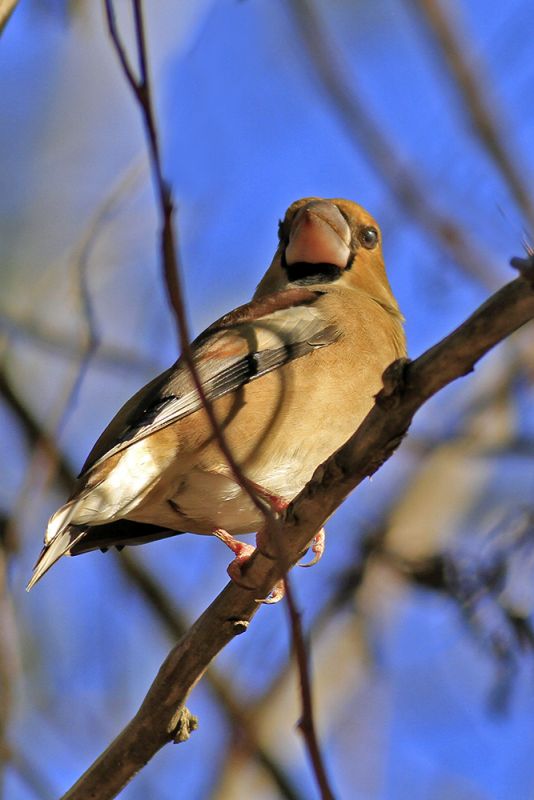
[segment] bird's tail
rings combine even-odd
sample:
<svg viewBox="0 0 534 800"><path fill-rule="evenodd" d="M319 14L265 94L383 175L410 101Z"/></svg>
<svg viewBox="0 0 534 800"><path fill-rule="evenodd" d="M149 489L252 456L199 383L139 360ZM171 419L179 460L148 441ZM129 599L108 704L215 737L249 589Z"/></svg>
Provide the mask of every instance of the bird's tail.
<svg viewBox="0 0 534 800"><path fill-rule="evenodd" d="M71 524L71 520L79 505L80 497L67 503L62 507L50 518L47 529L44 546L36 562L32 576L26 588L28 592L42 576L50 569L53 564L83 537L87 529L86 525Z"/></svg>
<svg viewBox="0 0 534 800"><path fill-rule="evenodd" d="M72 549L84 538L91 527L107 524L123 517L137 506L158 479L159 467L154 463L152 470L131 470L133 444L126 452L130 456L126 455L102 478L93 476L89 473L81 478L84 482L77 494L63 506L50 518L44 540L44 546L36 563L33 574L27 586L28 591L62 555L71 553Z"/></svg>

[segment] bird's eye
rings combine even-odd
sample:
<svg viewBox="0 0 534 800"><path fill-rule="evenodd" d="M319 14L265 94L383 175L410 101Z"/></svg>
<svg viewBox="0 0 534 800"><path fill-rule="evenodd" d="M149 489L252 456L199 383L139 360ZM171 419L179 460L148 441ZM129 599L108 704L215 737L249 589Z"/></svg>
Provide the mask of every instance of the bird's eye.
<svg viewBox="0 0 534 800"><path fill-rule="evenodd" d="M359 236L359 240L363 246L367 249L373 249L378 243L378 239L379 239L377 230L371 226L366 226L360 231Z"/></svg>
<svg viewBox="0 0 534 800"><path fill-rule="evenodd" d="M280 219L279 218L278 227L278 237L280 241L283 239L284 235L284 231L283 227L284 221Z"/></svg>

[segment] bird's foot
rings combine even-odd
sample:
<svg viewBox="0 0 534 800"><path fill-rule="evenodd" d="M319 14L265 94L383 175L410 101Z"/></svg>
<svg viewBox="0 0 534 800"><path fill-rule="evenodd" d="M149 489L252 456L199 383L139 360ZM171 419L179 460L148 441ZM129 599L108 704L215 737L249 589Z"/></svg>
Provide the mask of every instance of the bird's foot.
<svg viewBox="0 0 534 800"><path fill-rule="evenodd" d="M239 541L224 529L217 528L213 530L213 535L222 541L235 555L235 557L227 568L228 575L236 584L245 589L252 590L257 587L247 585L243 580L243 566L249 559L255 549L252 545Z"/></svg>
<svg viewBox="0 0 534 800"><path fill-rule="evenodd" d="M242 588L253 592L257 587L246 584L243 579L243 567L250 558L256 548L249 544L244 543L236 539L224 529L217 528L213 530L213 534L231 549L236 556L227 568L227 572L232 581ZM285 593L283 581L279 581L273 588L266 598L259 599L256 601L260 603L271 604L276 603L283 598ZM258 548L268 558L272 558L269 554ZM259 532L257 536L257 541L262 538Z"/></svg>
<svg viewBox="0 0 534 800"><path fill-rule="evenodd" d="M313 537L311 544L311 549L313 556L311 560L305 563L299 563L299 566L308 568L315 565L323 557L325 546L325 529L323 528Z"/></svg>

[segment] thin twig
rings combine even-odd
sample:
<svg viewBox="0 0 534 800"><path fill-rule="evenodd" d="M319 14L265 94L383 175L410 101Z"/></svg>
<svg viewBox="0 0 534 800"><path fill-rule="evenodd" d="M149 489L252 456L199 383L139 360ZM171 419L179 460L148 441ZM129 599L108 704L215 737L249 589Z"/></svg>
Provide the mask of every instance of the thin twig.
<svg viewBox="0 0 534 800"><path fill-rule="evenodd" d="M403 213L409 212L427 234L432 234L439 245L469 275L491 290L502 283L502 275L493 260L490 253L482 251L457 223L456 219L447 215L432 205L428 185L417 174L416 166L402 158L379 124L371 117L367 104L358 96L352 70L343 58L340 46L329 38L324 20L320 18L312 3L307 0L291 0L286 6L291 12L309 59L323 88L351 142L358 141L367 157L394 197Z"/></svg>
<svg viewBox="0 0 534 800"><path fill-rule="evenodd" d="M353 602L354 596L364 579L370 557L379 549L387 532L390 516L395 506L394 501L384 512L383 516L365 533L354 552L353 556L348 559L350 566L341 569L335 573L330 582L335 588L315 614L309 626L309 635L315 639L319 638L332 619L334 614ZM273 699L290 673L290 663L287 662L274 674L265 689L250 709L251 718L256 719L270 710Z"/></svg>
<svg viewBox="0 0 534 800"><path fill-rule="evenodd" d="M227 717L229 723L238 726L249 751L270 776L280 792L280 796L290 800L302 800L301 796L280 764L261 744L248 717L228 682L227 678L211 670L207 676L207 683ZM187 629L187 623L185 618L171 601L167 594L132 552L126 550L116 557L121 571L140 593L174 640L180 638ZM6 373L0 371L0 396L15 415L30 446L34 447L38 441L44 448L45 455L60 467L55 474L65 491L70 492L75 481L75 473L54 440L39 423L15 392Z"/></svg>
<svg viewBox="0 0 534 800"><path fill-rule="evenodd" d="M300 688L302 713L298 726L303 736L317 781L322 800L334 800L334 794L330 787L328 778L316 732L312 697L310 671L307 650L302 630L301 617L294 598L292 588L286 576L284 580L284 585L287 602L288 615L292 633L292 638L300 679Z"/></svg>
<svg viewBox="0 0 534 800"><path fill-rule="evenodd" d="M259 739L247 708L246 713L227 676L222 674L211 665L206 676L207 685L226 714L228 722L234 729L240 740L245 742L246 749L271 779L278 790L280 797L289 800L302 800L300 793L283 767L262 744ZM175 642L187 632L188 624L184 616L155 577L130 549L126 549L116 556L122 571L131 582L166 629L171 639Z"/></svg>
<svg viewBox="0 0 534 800"><path fill-rule="evenodd" d="M477 70L467 56L469 52L469 37L460 35L465 27L464 20L459 19L460 7L456 6L453 10L449 2L447 12L438 0L409 0L422 17L433 34L439 46L462 99L465 111L470 118L472 125L480 140L502 175L524 216L534 230L534 206L528 182L525 178L525 164L519 168L505 142L503 135L504 126L497 121L495 99L489 96L489 89L491 82L480 75L480 62ZM457 20L455 25L450 18L452 10L456 12ZM433 54L438 50L433 47Z"/></svg>
<svg viewBox="0 0 534 800"><path fill-rule="evenodd" d="M153 108L148 71L142 7L141 0L132 0L135 23L137 49L140 68L140 79L136 78L127 56L118 31L112 0L104 0L109 32L126 78L140 106L149 148L152 170L162 223L161 240L162 264L166 288L176 327L183 360L189 370L197 393L210 423L219 447L235 479L265 519L270 530L275 530L277 520L270 507L256 492L253 485L239 467L227 443L212 406L207 397L192 354L180 276L181 272L173 222L174 204L170 187L163 175L158 136Z"/></svg>
<svg viewBox="0 0 534 800"><path fill-rule="evenodd" d="M67 359L74 359L78 362L83 358L86 348L85 344L78 343L68 336L50 328L42 323L24 316L14 314L12 310L8 313L4 310L0 310L0 338L5 337L9 348L9 340L28 342L41 350L58 354ZM97 359L99 366L115 371L120 370L145 374L153 374L156 368L154 359L111 345L103 345L99 348Z"/></svg>
<svg viewBox="0 0 534 800"><path fill-rule="evenodd" d="M114 43L124 72L142 111L162 221L162 259L168 295L176 324L183 359L187 365L220 449L230 468L236 481L243 489L264 518L280 563L286 565L286 559L281 540L277 533L277 521L270 507L258 494L250 480L244 475L227 443L212 406L205 393L192 353L180 278L180 270L173 223L174 208L171 190L163 175L158 135L153 107L149 75L142 4L141 0L132 0L134 14L137 50L139 62L139 78L136 79L120 39L114 16L112 0L105 0L110 35ZM303 713L305 741L310 749L310 755L319 787L327 786L326 778L313 725L313 717L311 713L311 695L307 695ZM294 622L294 608L290 615L301 678L302 687L310 685L306 659L301 636ZM290 599L291 595L289 580L286 575L285 584ZM282 572L287 573L287 565ZM324 794L325 799L332 795Z"/></svg>
<svg viewBox="0 0 534 800"><path fill-rule="evenodd" d="M454 380L471 372L478 361L495 345L534 317L534 258L513 261L522 276L506 285L490 298L456 330L413 362L396 362L384 373L384 387L377 397L376 403L351 439L318 468L310 481L289 506L281 530L291 562L295 563L309 540L310 533L317 531L352 490L367 477L375 473L397 448L418 409L431 397ZM91 797L109 800L167 743L174 740L184 713L184 704L191 690L201 678L212 659L238 634L246 630L258 607L251 592L231 582L177 644L165 660L137 714L109 747L65 795L63 800L86 800ZM246 579L263 593L271 589L282 576L279 565L257 551L247 564Z"/></svg>

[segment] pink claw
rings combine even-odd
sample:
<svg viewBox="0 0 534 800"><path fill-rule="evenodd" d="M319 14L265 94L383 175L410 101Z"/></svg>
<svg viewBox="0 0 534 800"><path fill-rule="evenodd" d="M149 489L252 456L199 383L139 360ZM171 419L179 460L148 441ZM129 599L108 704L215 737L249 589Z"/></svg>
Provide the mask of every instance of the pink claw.
<svg viewBox="0 0 534 800"><path fill-rule="evenodd" d="M299 566L307 568L313 566L322 558L325 547L325 530L323 527L314 537L311 544L311 550L314 555L310 561L305 563L299 563Z"/></svg>
<svg viewBox="0 0 534 800"><path fill-rule="evenodd" d="M273 588L270 593L266 598L256 600L257 603L268 604L274 604L279 602L285 595L285 590L284 586L283 581L279 581Z"/></svg>

